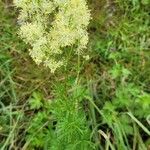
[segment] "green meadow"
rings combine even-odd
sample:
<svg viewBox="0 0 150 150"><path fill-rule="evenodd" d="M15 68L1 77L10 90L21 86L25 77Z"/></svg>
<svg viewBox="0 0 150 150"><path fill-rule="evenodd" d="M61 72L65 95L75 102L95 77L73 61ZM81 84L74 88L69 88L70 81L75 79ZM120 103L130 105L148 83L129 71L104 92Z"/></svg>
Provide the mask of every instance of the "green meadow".
<svg viewBox="0 0 150 150"><path fill-rule="evenodd" d="M19 25L17 19L19 11L13 4L11 0L0 0L0 150L150 150L150 0L88 0L88 5L92 18L88 27L89 40L86 51L89 56L88 60L83 59L78 56L71 56L68 53L68 64L56 70L54 74L47 68L41 65L36 65L30 56L28 50L31 47L23 41L18 35Z"/></svg>

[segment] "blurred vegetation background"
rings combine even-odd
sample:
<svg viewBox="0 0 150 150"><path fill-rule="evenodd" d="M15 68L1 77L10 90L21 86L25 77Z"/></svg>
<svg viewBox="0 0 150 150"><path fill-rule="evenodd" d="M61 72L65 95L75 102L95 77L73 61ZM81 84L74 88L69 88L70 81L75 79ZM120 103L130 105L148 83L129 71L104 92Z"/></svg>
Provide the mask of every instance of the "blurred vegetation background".
<svg viewBox="0 0 150 150"><path fill-rule="evenodd" d="M28 50L29 46L22 42L17 35L18 29L17 17L18 11L13 5L12 0L0 0L0 149L3 150L94 150L150 150L150 17L149 12L150 4L150 0L88 0L91 11L92 19L88 29L90 41L87 50L90 56L90 60L85 62L80 62L80 67L78 67L77 58L72 59L66 69L62 68L53 75L48 69L36 65L28 55Z"/></svg>

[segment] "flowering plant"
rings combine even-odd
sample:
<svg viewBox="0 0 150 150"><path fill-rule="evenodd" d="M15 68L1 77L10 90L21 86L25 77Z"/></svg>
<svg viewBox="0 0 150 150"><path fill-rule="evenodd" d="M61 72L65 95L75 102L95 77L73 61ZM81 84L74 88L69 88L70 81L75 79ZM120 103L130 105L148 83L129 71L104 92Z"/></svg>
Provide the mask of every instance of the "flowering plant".
<svg viewBox="0 0 150 150"><path fill-rule="evenodd" d="M66 48L74 46L74 52L77 54L82 54L83 49L85 49L88 42L88 38L87 27L89 23L90 17L90 13L87 6L86 0L13 0L16 7L20 8L20 13L18 19L19 23L21 24L19 34L23 40L27 43L31 45L32 49L28 50L30 55L37 64L42 64L50 68L52 73L58 68L66 64L66 60L63 54Z"/></svg>

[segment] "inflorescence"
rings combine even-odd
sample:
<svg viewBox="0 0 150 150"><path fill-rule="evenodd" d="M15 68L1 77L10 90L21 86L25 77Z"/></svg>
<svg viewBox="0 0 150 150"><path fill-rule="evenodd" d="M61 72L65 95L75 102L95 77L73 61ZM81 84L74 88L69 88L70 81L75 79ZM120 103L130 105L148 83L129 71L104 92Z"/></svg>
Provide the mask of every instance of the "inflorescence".
<svg viewBox="0 0 150 150"><path fill-rule="evenodd" d="M37 64L42 64L50 68L52 73L58 68L62 66L66 63L65 61L65 57L63 54L66 48L73 47L75 54L82 54L82 52L86 47L88 42L88 38L87 27L89 23L90 19L90 12L87 6L86 0L15 0L14 2L15 6L19 8L20 12L18 19L18 21L20 24L20 29L19 34L22 39L27 43L31 45L31 49L29 51L30 55Z"/></svg>

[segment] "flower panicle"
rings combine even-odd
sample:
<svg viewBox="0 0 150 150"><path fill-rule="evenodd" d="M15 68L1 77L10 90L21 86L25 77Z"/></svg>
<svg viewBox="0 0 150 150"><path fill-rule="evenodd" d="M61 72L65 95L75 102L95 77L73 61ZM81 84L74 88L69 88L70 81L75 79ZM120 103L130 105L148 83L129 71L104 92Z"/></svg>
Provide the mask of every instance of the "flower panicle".
<svg viewBox="0 0 150 150"><path fill-rule="evenodd" d="M90 16L90 12L87 5L86 0L38 0L40 1L32 0L14 0L15 6L19 8L20 12L18 19L19 22L21 22L20 27L19 34L22 39L33 47L29 51L30 55L37 64L42 64L50 68L52 73L54 73L56 69L64 65L65 63L65 57L63 54L64 48L75 46L74 50L77 54L81 53L82 55L84 48L85 50L88 42L88 38L87 27L91 18Z"/></svg>

